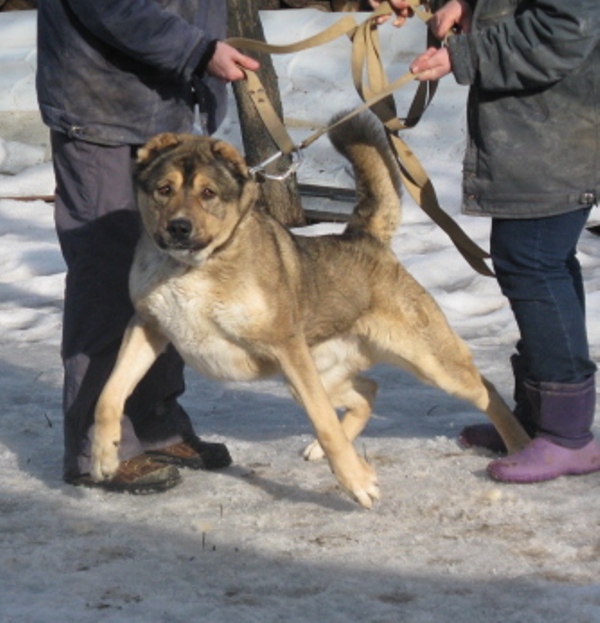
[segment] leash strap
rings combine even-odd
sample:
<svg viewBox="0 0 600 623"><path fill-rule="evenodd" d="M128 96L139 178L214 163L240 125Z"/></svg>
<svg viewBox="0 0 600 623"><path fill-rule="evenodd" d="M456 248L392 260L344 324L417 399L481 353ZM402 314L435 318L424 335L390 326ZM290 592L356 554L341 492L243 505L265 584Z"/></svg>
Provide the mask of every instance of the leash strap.
<svg viewBox="0 0 600 623"><path fill-rule="evenodd" d="M225 41L237 49L275 54L287 54L312 48L328 43L342 36L347 36L352 43L351 71L355 88L364 103L354 109L331 125L316 131L296 146L271 103L261 81L255 72L244 69L249 96L280 153L266 162L270 162L278 155L288 155L306 148L334 127L342 124L369 108L377 115L384 125L397 158L403 183L411 196L435 224L439 226L450 238L457 249L473 269L485 276L495 276L484 260L489 257L440 206L433 184L416 156L404 141L397 135L401 131L415 126L434 97L438 82L420 82L405 118L399 118L392 94L417 78L409 71L390 84L383 69L379 36L376 21L378 17L391 15L393 11L389 3L384 0L361 25L352 16L347 15L331 26L313 36L288 45L275 45L244 38L230 38ZM416 15L425 22L432 17L432 13L421 6L421 0L409 0Z"/></svg>

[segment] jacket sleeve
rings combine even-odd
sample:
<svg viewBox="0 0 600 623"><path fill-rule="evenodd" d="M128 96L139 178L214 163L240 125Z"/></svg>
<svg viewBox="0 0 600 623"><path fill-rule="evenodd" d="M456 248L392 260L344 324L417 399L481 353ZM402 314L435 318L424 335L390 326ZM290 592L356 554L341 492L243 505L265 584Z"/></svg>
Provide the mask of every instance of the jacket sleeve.
<svg viewBox="0 0 600 623"><path fill-rule="evenodd" d="M597 6L598 0L534 0L520 3L523 8L506 17L500 22L480 30L476 29L469 34L452 37L449 42L449 47L454 75L459 84L476 84L479 88L492 91L523 90L546 86L560 80L582 64L600 40L600 12Z"/></svg>
<svg viewBox="0 0 600 623"><path fill-rule="evenodd" d="M68 0L71 10L88 30L105 44L136 60L144 63L166 73L174 74L182 79L189 80L212 40L209 34L174 13L164 9L154 0Z"/></svg>

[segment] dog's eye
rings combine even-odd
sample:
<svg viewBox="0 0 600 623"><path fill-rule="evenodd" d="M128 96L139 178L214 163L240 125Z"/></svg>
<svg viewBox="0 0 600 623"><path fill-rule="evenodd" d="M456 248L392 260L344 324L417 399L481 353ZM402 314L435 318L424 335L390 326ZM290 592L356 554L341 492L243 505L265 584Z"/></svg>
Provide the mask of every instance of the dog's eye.
<svg viewBox="0 0 600 623"><path fill-rule="evenodd" d="M157 193L161 196L166 197L170 195L172 190L171 186L167 184L166 184L159 186L157 189Z"/></svg>
<svg viewBox="0 0 600 623"><path fill-rule="evenodd" d="M216 192L212 189L207 187L202 189L201 194L202 198L205 199L210 199L216 196Z"/></svg>

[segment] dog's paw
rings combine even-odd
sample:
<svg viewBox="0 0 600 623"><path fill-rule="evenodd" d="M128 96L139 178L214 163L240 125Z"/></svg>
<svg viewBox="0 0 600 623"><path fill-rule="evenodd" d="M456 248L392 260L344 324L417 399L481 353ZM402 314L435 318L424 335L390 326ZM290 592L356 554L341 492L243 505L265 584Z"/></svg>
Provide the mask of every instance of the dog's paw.
<svg viewBox="0 0 600 623"><path fill-rule="evenodd" d="M357 501L364 509L371 509L374 502L379 500L381 497L380 487L377 481L375 481L366 488L362 488L352 493Z"/></svg>
<svg viewBox="0 0 600 623"><path fill-rule="evenodd" d="M325 454L318 440L315 440L307 446L303 452L302 456L305 460L310 461L318 461L324 458Z"/></svg>
<svg viewBox="0 0 600 623"><path fill-rule="evenodd" d="M337 469L333 470L341 485L363 508L370 509L375 501L380 499L381 495L377 475L374 469L363 459L356 455L351 465L347 466L341 474Z"/></svg>
<svg viewBox="0 0 600 623"><path fill-rule="evenodd" d="M377 475L374 469L363 460L359 458L364 468L364 473L359 485L352 490L352 495L363 508L370 509L375 501L379 500L381 496Z"/></svg>
<svg viewBox="0 0 600 623"><path fill-rule="evenodd" d="M116 473L119 467L120 463L118 454L119 440L110 440L102 441L95 437L92 446L92 451L90 475L95 482L100 482L112 478Z"/></svg>

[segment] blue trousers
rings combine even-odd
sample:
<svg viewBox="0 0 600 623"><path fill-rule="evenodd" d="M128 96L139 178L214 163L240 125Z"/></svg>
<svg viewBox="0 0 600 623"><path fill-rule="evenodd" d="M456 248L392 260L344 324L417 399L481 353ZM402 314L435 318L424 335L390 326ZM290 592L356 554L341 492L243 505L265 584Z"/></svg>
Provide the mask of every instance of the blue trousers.
<svg viewBox="0 0 600 623"><path fill-rule="evenodd" d="M502 292L509 299L520 333L519 350L525 367L527 379L534 382L579 383L594 374L597 366L590 360L585 317L585 298L580 265L576 255L576 246L589 214L588 208L556 216L532 219L492 219L491 252L493 264Z"/></svg>

